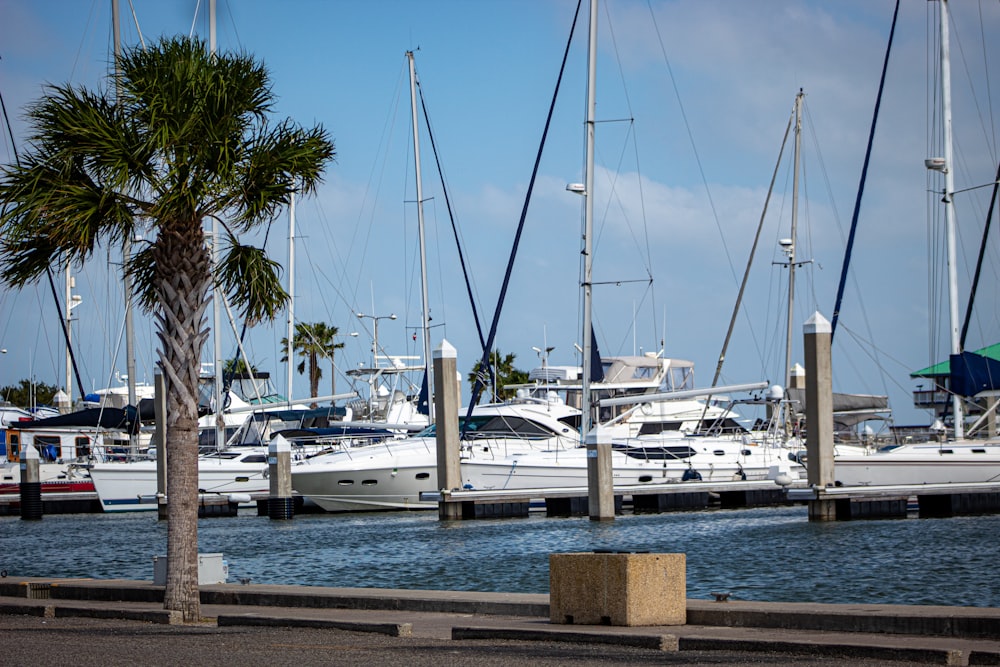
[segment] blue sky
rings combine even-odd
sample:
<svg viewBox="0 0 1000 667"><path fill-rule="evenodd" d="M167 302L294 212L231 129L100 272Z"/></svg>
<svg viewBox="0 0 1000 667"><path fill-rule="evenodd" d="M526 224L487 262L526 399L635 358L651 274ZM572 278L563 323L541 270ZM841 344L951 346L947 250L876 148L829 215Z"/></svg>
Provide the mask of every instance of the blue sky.
<svg viewBox="0 0 1000 667"><path fill-rule="evenodd" d="M832 313L894 2L773 0L767 2L616 0L600 6L595 257L595 327L603 354L655 351L696 362L699 387L711 382L795 95L802 87L805 99L797 258L814 260L796 273L793 362L803 363L800 326L816 309L829 318ZM396 314L397 320L380 322L379 341L390 354L419 355L420 298L413 161L405 51L412 50L485 328L492 317L576 3L568 0L297 1L218 0L218 48L246 50L264 61L272 73L277 117L326 126L339 153L318 196L297 204L295 315L302 322L324 321L360 336L346 339L337 367L354 367L370 356L371 324L353 313ZM940 207L922 160L941 149L932 142L935 56L927 50L937 3L906 0L902 6L861 216L855 255L834 349L835 389L889 395L899 423L926 423L926 415L912 408L910 372L947 357ZM553 346L550 364L574 364L580 335L581 200L564 189L582 178L586 19L578 28L539 172L496 341L524 370L539 363L533 347ZM22 110L50 82L95 86L105 75L111 52L110 1L9 1L0 28L0 86L20 151L27 150ZM983 36L1000 34L1000 5L973 1L951 3L956 190L988 183L996 170L997 71L996 43L983 45ZM790 235L791 150L782 162L747 292L723 371L722 382L784 381L786 277L777 241ZM422 129L421 142L433 347L445 337L458 349L460 370L468 370L480 354L429 137ZM87 389L105 387L125 366L119 340L123 310L113 252L103 249L76 273L75 349ZM0 297L0 385L28 377L62 386L65 363L56 310L46 285ZM143 37L208 32L207 2L132 0ZM988 201L988 188L957 195L962 313ZM972 349L998 341L997 241L994 235L967 345ZM247 345L251 359L287 392L280 348L285 322L252 330ZM155 339L147 318L138 319L138 379L152 381ZM287 218L281 217L270 230L266 244L275 258L287 264ZM139 43L127 2L122 8L125 44ZM293 396L306 396L307 382L296 374ZM0 161L14 159L5 132ZM234 337L227 331L222 349L230 355ZM328 391L330 368L325 367L321 392ZM338 372L338 390L349 385Z"/></svg>

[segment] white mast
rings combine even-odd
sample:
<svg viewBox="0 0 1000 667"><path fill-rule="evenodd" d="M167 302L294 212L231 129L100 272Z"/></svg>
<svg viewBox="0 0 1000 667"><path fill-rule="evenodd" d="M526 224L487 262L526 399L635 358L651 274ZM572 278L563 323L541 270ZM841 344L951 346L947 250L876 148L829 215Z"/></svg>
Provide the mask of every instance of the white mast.
<svg viewBox="0 0 1000 667"><path fill-rule="evenodd" d="M132 241L131 236L126 236L123 245L123 263L124 273L123 278L125 305L125 345L128 398L128 405L138 407L136 392L133 309L132 304L133 293L132 280L128 272ZM121 37L119 0L112 0L113 39L114 45L114 65L116 96L117 103L120 89L120 72L118 59L121 55ZM135 440L134 436L130 436L130 440Z"/></svg>
<svg viewBox="0 0 1000 667"><path fill-rule="evenodd" d="M434 403L432 398L434 387L433 382L430 337L428 294L427 281L422 184L416 90L416 78L413 51L406 51L409 66L410 82L413 144L414 150L419 245L422 297L422 321L425 374L428 390L428 416L432 424L434 419Z"/></svg>
<svg viewBox="0 0 1000 667"><path fill-rule="evenodd" d="M222 296L216 279L213 290L213 337L215 420L215 444L217 449L223 449L225 442L225 433L223 391L223 372L221 339L222 325ZM219 265L220 235L218 218L212 217L212 260L213 274ZM210 38L209 43L210 53L213 57L216 53L216 0L210 0L209 7L209 28Z"/></svg>
<svg viewBox="0 0 1000 667"><path fill-rule="evenodd" d="M594 160L596 95L597 19L597 0L591 0L590 7L586 125L586 154L584 194L585 200L584 260L582 288L583 292L582 373L581 438L584 442L592 424L591 395L592 317L592 263Z"/></svg>
<svg viewBox="0 0 1000 667"><path fill-rule="evenodd" d="M66 339L66 366L65 371L66 384L65 389L68 405L72 406L73 402L73 382L71 340L72 334L72 311L74 304L72 300L72 289L74 285L74 280L71 271L71 262L67 259L65 270L65 317Z"/></svg>
<svg viewBox="0 0 1000 667"><path fill-rule="evenodd" d="M951 347L952 354L961 354L959 327L956 245L956 235L953 198L954 192L953 153L949 41L949 24L947 0L939 0L940 18L942 108L944 131L944 166L945 188L944 197L947 243L949 296L950 306L949 316ZM964 437L964 415L961 397L952 393L952 406L954 418L954 438L961 441Z"/></svg>
<svg viewBox="0 0 1000 667"><path fill-rule="evenodd" d="M785 372L785 387L787 391L791 381L791 363L793 341L794 307L795 271L796 266L795 255L797 239L798 200L799 190L800 150L801 126L801 105L804 94L801 89L795 99L794 157L793 162L793 186L790 239L787 244L782 243L788 259L789 282L788 291ZM790 405L786 402L784 413L784 421L786 429L790 427Z"/></svg>
<svg viewBox="0 0 1000 667"><path fill-rule="evenodd" d="M294 336L294 280L295 276L294 269L295 210L295 196L294 192L290 194L289 211L288 274L289 272L288 285L289 300L288 305L286 354L287 360L287 401L290 409L292 399Z"/></svg>

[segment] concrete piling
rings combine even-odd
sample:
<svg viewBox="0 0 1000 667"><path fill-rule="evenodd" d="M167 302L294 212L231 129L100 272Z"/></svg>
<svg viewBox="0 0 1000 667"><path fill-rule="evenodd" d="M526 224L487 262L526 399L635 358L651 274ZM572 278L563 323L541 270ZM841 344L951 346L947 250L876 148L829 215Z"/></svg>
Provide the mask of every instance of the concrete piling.
<svg viewBox="0 0 1000 667"><path fill-rule="evenodd" d="M166 425L165 419L166 411L166 395L164 379L162 373L155 373L154 378L154 411L155 427L154 436L157 466L157 504L158 520L166 520L168 516L167 498L166 494L167 488L166 482L167 476Z"/></svg>
<svg viewBox="0 0 1000 667"><path fill-rule="evenodd" d="M294 515L294 503L291 479L291 445L283 436L277 435L271 442L268 447L269 494L268 501L268 517L273 520L291 520Z"/></svg>
<svg viewBox="0 0 1000 667"><path fill-rule="evenodd" d="M458 396L457 351L447 340L443 340L433 353L434 398L436 421L437 467L438 487L442 493L439 503L439 520L458 520L462 518L462 504L449 499L449 492L461 487L458 414L459 410Z"/></svg>
<svg viewBox="0 0 1000 667"><path fill-rule="evenodd" d="M804 324L804 341L806 368L806 421L807 429L808 483L814 488L827 488L835 483L833 423L832 363L831 348L832 328L829 321L817 311ZM836 501L827 499L808 501L809 521L836 521Z"/></svg>
<svg viewBox="0 0 1000 667"><path fill-rule="evenodd" d="M610 438L605 435L606 431L595 427L586 435L588 487L588 510L590 519L596 521L613 521L615 517L615 506L613 484L613 476Z"/></svg>
<svg viewBox="0 0 1000 667"><path fill-rule="evenodd" d="M22 449L20 456L20 514L22 520L41 520L43 513L41 494L40 471L40 457L36 447L29 445Z"/></svg>

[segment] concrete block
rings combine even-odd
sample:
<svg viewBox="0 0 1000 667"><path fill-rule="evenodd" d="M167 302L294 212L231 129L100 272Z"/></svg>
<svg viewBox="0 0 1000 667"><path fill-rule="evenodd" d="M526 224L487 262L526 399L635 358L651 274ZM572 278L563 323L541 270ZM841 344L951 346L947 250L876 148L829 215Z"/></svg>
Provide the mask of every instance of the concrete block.
<svg viewBox="0 0 1000 667"><path fill-rule="evenodd" d="M632 626L684 625L686 621L686 554L620 553L583 553L550 554L550 622L561 624Z"/></svg>

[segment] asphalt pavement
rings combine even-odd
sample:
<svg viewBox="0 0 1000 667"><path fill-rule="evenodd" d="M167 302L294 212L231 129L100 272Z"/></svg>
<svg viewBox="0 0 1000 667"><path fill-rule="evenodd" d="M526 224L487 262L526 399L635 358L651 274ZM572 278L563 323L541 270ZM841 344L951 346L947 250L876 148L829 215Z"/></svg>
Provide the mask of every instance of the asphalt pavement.
<svg viewBox="0 0 1000 667"><path fill-rule="evenodd" d="M838 605L688 600L686 625L638 627L550 623L547 595L223 584L201 587L203 621L187 625L162 607L163 587L140 581L5 579L0 580L0 633L4 665L220 665L249 666L368 665L383 667L442 664L515 665L530 661L533 667L549 665L801 665L1000 664L1000 609L875 605Z"/></svg>

